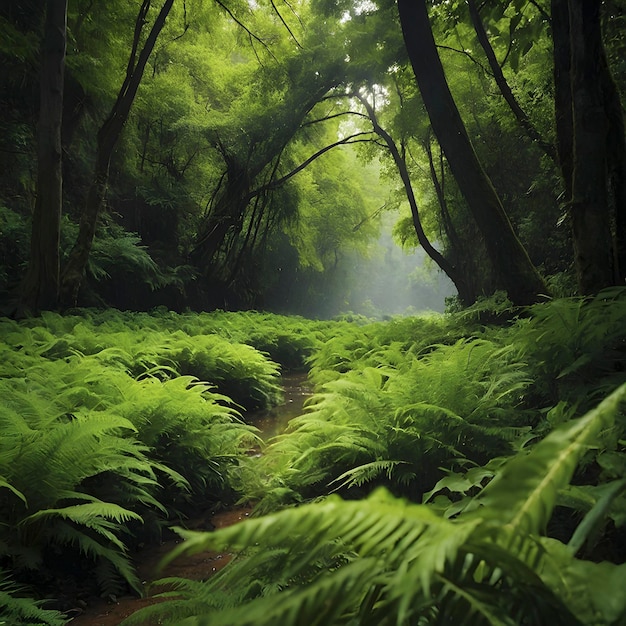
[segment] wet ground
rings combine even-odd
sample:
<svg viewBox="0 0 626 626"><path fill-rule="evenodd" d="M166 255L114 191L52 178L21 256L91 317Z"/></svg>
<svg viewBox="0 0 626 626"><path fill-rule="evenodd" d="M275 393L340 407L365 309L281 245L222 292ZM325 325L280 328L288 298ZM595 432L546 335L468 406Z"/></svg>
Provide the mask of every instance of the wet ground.
<svg viewBox="0 0 626 626"><path fill-rule="evenodd" d="M307 374L301 372L285 373L282 378L282 383L284 390L284 402L280 405L267 410L258 412L247 417L246 421L256 426L261 432L261 436L266 440L284 431L290 419L302 414L303 403L312 395L312 390L307 380Z"/></svg>
<svg viewBox="0 0 626 626"><path fill-rule="evenodd" d="M157 569L161 559L177 545L180 540L171 540L138 554L136 562L138 575L146 585L156 579L171 576L188 578L194 580L204 580L223 567L229 562L231 555L225 553L207 552L181 558L172 562L163 570ZM142 607L158 602L158 599L149 597L124 596L116 599L92 599L84 610L76 609L81 612L69 622L70 626L118 626L121 621ZM220 528L234 524L248 517L252 510L243 508L232 511L219 512L210 518L211 525L215 528ZM149 622L144 626L155 626Z"/></svg>
<svg viewBox="0 0 626 626"><path fill-rule="evenodd" d="M146 585L154 580L168 576L183 577L195 580L204 580L226 565L232 556L225 553L208 552L180 558L172 562L163 570L158 570L158 566L162 558L174 548L180 540L172 539L138 554L136 558L136 564L139 577ZM260 429L263 439L268 439L282 432L290 419L301 414L304 401L312 394L305 373L289 373L284 375L282 381L285 391L285 399L282 405L247 417L247 421ZM75 616L70 622L70 626L119 626L121 621L144 606L158 602L155 598L138 598L134 596L126 596L108 600L100 599L90 600L86 608L77 607ZM240 508L230 511L222 511L186 525L196 530L225 527L245 519L251 514L252 508ZM154 626L146 622L145 626Z"/></svg>

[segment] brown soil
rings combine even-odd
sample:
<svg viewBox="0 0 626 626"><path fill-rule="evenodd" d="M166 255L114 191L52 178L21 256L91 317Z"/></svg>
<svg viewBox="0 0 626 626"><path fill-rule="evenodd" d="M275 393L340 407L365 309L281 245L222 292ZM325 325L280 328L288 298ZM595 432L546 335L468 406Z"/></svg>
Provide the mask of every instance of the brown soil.
<svg viewBox="0 0 626 626"><path fill-rule="evenodd" d="M155 580L169 576L182 577L194 580L205 580L223 567L229 562L231 555L226 553L206 552L180 558L170 563L163 570L159 570L159 563L181 540L173 539L139 554L137 560L137 569L140 579L146 586ZM81 613L69 621L70 626L119 626L123 619L145 606L157 603L159 599L148 596L143 599L130 595L109 600L95 599L84 609L75 609ZM245 519L251 514L251 508L241 508L231 511L220 512L210 517L210 524L215 528L226 527ZM203 530L196 526L195 530ZM153 626L147 622L145 626Z"/></svg>
<svg viewBox="0 0 626 626"><path fill-rule="evenodd" d="M182 540L172 539L157 546L152 546L137 554L135 560L139 577L147 587L152 581L169 576L186 578L194 580L205 580L223 567L229 562L231 555L226 553L207 552L180 558L170 563L163 570L159 570L159 562ZM307 383L307 376L303 373L287 373L282 380L285 392L284 404L269 410L246 416L246 421L258 427L264 440L282 432L291 418L301 414L304 401L311 395L311 390ZM159 602L158 598L148 596L144 598L129 595L106 600L99 598L90 599L85 607L78 607L71 612L75 615L69 622L69 626L118 626L127 617L141 608ZM234 524L248 517L253 509L240 508L230 511L224 511L187 523L186 527L197 530L220 528ZM154 626L146 622L145 626Z"/></svg>

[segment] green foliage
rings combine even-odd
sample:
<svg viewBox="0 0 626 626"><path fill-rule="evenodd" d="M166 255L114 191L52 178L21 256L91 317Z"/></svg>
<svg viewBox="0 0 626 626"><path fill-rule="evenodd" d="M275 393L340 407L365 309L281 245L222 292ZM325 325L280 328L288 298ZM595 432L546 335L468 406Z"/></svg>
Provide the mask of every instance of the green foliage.
<svg viewBox="0 0 626 626"><path fill-rule="evenodd" d="M130 625L154 615L172 624L375 624L617 624L626 616L626 601L621 591L626 575L625 566L579 560L560 542L540 536L554 510L557 491L568 485L576 466L590 446L598 444L620 424L619 407L626 397L625 384L589 413L551 433L528 454L522 453L512 459L478 498L479 508L447 521L427 506L407 503L378 490L365 500L345 501L335 497L210 533L179 532L187 539L169 558L209 549L238 551L242 555L236 562L205 583L191 584L176 580L167 580L178 599L140 612L125 623Z"/></svg>
<svg viewBox="0 0 626 626"><path fill-rule="evenodd" d="M66 619L61 613L55 610L46 609L42 607L43 602L34 600L21 595L25 590L13 582L5 570L0 570L0 624L8 626L64 626Z"/></svg>
<svg viewBox="0 0 626 626"><path fill-rule="evenodd" d="M353 363L340 362L332 353L333 379L321 385L307 406L305 415L291 421L290 431L270 445L262 461L276 483L311 496L324 493L330 488L348 488L376 484L382 479L396 491L417 499L436 482L440 466L464 462L483 463L492 456L512 452L511 443L524 435L531 419L518 409L529 381L523 363L516 361L512 349L502 349L487 340L458 341L451 345L430 346L426 351L418 343L406 348L397 342L365 346L367 339L361 335L361 349L349 342Z"/></svg>
<svg viewBox="0 0 626 626"><path fill-rule="evenodd" d="M537 305L531 309L531 318L520 321L514 331L513 342L523 350L523 358L528 360L542 386L541 390L550 402L559 399L580 403L583 410L626 380L624 361L626 354L626 329L624 323L626 316L626 288L612 288L601 292L590 300L577 298L559 299L545 305Z"/></svg>
<svg viewBox="0 0 626 626"><path fill-rule="evenodd" d="M108 589L140 588L130 560L130 547L158 536L168 517L179 517L194 508L232 500L252 472L245 468L252 462L245 452L259 442L254 428L244 423L232 400L243 406L267 406L279 400L278 366L249 345L232 342L213 333L225 319L222 313L212 320L198 316L127 314L91 311L81 316L61 316L52 313L19 323L0 319L2 363L0 380L2 436L0 444L1 555L22 578L30 570L54 571L57 551L63 549L77 561L76 575L82 568L96 573L103 593ZM230 322L230 335L253 334L259 342L268 342L278 321L268 320L264 341L262 325L248 326L249 317ZM198 333L191 336L177 328L187 325ZM310 350L310 343L301 338L299 343ZM227 388L233 399L220 392Z"/></svg>
<svg viewBox="0 0 626 626"><path fill-rule="evenodd" d="M252 522L207 535L190 535L186 550L211 548L241 553L232 565L205 583L170 579L165 586L165 602L134 618L175 624L318 623L618 624L626 609L617 590L625 583L621 552L612 550L626 520L623 387L579 419L596 397L610 394L623 379L623 290L614 290L591 300L546 301L513 320L505 301L482 302L470 312L373 322L363 319L317 322L253 312L178 315L161 309L152 314L86 311L80 316L46 315L22 322L0 320L3 404L0 461L1 533L3 556L19 577L27 568L50 566L61 547L97 578L103 591L134 583L130 547L161 525L196 506L239 499L258 503L257 513L271 513ZM234 406L265 406L277 401L278 367L259 348L286 365L309 363L315 391L302 414L255 459L246 454L259 440ZM484 327L485 318L495 316L509 325Z"/></svg>

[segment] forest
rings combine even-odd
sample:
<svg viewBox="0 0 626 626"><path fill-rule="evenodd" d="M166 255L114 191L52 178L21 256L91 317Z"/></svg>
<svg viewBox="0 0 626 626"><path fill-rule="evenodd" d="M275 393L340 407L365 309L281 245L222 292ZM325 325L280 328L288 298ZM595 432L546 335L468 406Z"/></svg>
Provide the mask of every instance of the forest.
<svg viewBox="0 0 626 626"><path fill-rule="evenodd" d="M93 607L137 598L133 609L107 626L188 625L235 626L626 625L626 76L625 0L17 0L0 6L0 625L102 626ZM201 576L167 575L170 565L204 554L220 554L229 563ZM260 425L288 408L292 379L306 386L306 401L287 422L265 432ZM168 548L147 579L140 563ZM217 514L240 512L243 521L216 526Z"/></svg>

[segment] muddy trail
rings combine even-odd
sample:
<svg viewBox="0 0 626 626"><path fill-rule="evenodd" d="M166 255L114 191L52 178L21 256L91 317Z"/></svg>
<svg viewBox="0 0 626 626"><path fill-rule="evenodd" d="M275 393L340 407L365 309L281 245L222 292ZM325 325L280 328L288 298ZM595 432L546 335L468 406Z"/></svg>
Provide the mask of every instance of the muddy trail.
<svg viewBox="0 0 626 626"><path fill-rule="evenodd" d="M188 578L194 580L204 580L225 566L231 558L229 553L206 552L177 559L162 570L158 569L159 562L182 540L172 537L158 545L150 547L134 556L139 578L146 587L155 580L168 576ZM246 416L246 421L258 428L263 439L266 440L284 431L290 419L301 414L304 402L312 393L305 373L287 373L281 378L284 391L284 403L271 409ZM126 618L139 609L159 601L151 597L140 598L129 595L121 597L105 599L101 598L91 598L86 600L83 606L76 607L68 626L118 626ZM240 507L185 521L185 526L197 530L219 529L239 522L249 517L252 511L252 507Z"/></svg>

